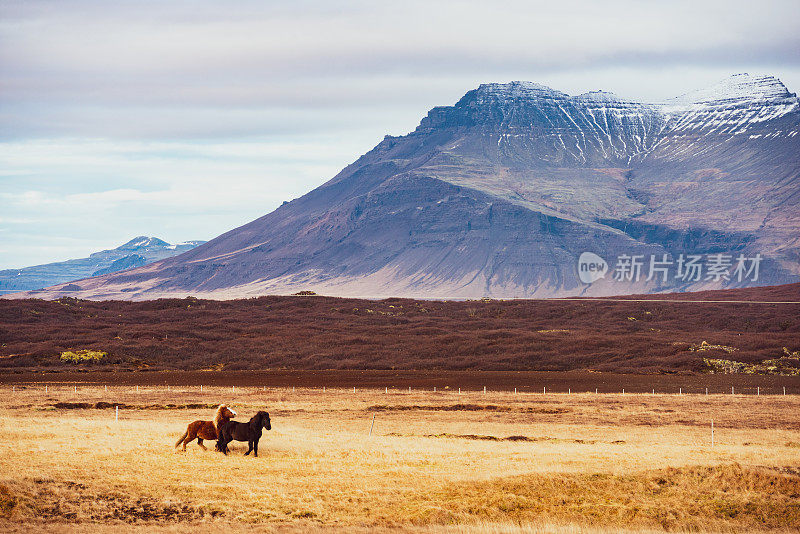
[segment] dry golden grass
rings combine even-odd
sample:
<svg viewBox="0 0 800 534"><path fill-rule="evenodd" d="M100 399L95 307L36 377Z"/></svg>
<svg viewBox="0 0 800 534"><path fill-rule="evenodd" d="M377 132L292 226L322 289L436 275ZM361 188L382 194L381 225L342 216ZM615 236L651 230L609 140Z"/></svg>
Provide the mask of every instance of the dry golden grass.
<svg viewBox="0 0 800 534"><path fill-rule="evenodd" d="M286 532L333 529L343 532L384 530L438 532L525 532L712 531L797 530L800 523L800 399L794 396L557 395L482 393L329 390L269 390L217 388L189 389L78 387L50 389L3 387L0 411L0 530L21 530L46 526L49 531L99 532L126 529L171 532L191 530L238 532L255 528ZM269 409L274 427L262 437L259 458L243 457L244 443L226 457L191 444L183 454L172 447L189 421L211 418L212 408L180 408L188 404L213 405L228 402L244 421L258 409ZM55 403L102 402L125 404L116 423L113 409L56 409ZM710 419L715 420L715 446L711 448ZM376 415L373 435L368 437L372 415Z"/></svg>

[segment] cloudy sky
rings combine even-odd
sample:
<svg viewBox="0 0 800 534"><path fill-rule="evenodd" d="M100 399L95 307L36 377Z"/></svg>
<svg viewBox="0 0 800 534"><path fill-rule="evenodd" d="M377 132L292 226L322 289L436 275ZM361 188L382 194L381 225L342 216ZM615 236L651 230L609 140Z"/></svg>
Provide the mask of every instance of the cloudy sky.
<svg viewBox="0 0 800 534"><path fill-rule="evenodd" d="M388 134L400 135L411 131L431 106L453 104L463 93L485 81L534 80L572 94L603 88L633 99L657 101L711 84L737 71L776 75L794 92L800 91L800 9L796 0L662 1L454 2L418 1L214 1L0 0L0 270L83 256L145 234L173 242L210 238L259 216L321 184Z"/></svg>

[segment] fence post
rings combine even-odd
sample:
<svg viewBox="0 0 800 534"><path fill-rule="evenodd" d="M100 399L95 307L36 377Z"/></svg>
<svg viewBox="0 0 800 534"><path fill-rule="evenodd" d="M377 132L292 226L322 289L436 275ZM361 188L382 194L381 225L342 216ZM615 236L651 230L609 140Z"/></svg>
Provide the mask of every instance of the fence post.
<svg viewBox="0 0 800 534"><path fill-rule="evenodd" d="M353 389L353 393L356 393L356 388L354 385Z"/></svg>
<svg viewBox="0 0 800 534"><path fill-rule="evenodd" d="M119 407L117 404L115 407L115 421L118 422L118 419Z"/></svg>
<svg viewBox="0 0 800 534"><path fill-rule="evenodd" d="M783 386L783 394L785 397L786 393L786 388L787 387Z"/></svg>
<svg viewBox="0 0 800 534"><path fill-rule="evenodd" d="M517 389L515 386L514 391L515 396L517 393Z"/></svg>
<svg viewBox="0 0 800 534"><path fill-rule="evenodd" d="M484 386L483 391L484 395L486 392L486 386Z"/></svg>
<svg viewBox="0 0 800 534"><path fill-rule="evenodd" d="M369 433L369 436L373 435L372 434L373 429L375 420L375 413L373 413L372 420Z"/></svg>
<svg viewBox="0 0 800 534"><path fill-rule="evenodd" d="M713 418L711 421L711 446L714 447L714 427Z"/></svg>
<svg viewBox="0 0 800 534"><path fill-rule="evenodd" d="M731 394L734 395L734 388L732 385L731 390Z"/></svg>
<svg viewBox="0 0 800 534"><path fill-rule="evenodd" d="M682 388L679 388L679 395L682 395Z"/></svg>
<svg viewBox="0 0 800 534"><path fill-rule="evenodd" d="M436 390L436 386L433 387L433 392L434 392L438 391Z"/></svg>
<svg viewBox="0 0 800 534"><path fill-rule="evenodd" d="M385 394L388 394L388 387L389 386L385 387Z"/></svg>
<svg viewBox="0 0 800 534"><path fill-rule="evenodd" d="M546 393L546 386L544 386L543 389L543 395L547 394Z"/></svg>
<svg viewBox="0 0 800 534"><path fill-rule="evenodd" d="M757 387L757 396L760 396L760 387Z"/></svg>

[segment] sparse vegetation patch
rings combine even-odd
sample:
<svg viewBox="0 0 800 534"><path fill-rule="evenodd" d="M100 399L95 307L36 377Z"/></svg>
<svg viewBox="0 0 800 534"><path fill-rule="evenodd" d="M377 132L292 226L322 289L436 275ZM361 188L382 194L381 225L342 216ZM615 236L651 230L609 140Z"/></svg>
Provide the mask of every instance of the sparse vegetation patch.
<svg viewBox="0 0 800 534"><path fill-rule="evenodd" d="M99 362L107 356L106 352L92 350L86 349L81 350L67 351L61 352L60 359L61 361L75 364L78 363L84 363Z"/></svg>
<svg viewBox="0 0 800 534"><path fill-rule="evenodd" d="M800 376L800 352L797 351L793 352L785 347L783 347L784 355L778 358L765 360L757 363L747 363L738 361L722 359L712 359L704 358L703 361L709 372L716 373L738 373L764 375Z"/></svg>

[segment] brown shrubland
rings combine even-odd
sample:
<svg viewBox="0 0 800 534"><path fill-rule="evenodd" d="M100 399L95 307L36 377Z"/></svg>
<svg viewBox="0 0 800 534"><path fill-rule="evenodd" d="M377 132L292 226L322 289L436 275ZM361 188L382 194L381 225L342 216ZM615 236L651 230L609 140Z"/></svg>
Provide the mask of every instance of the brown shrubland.
<svg viewBox="0 0 800 534"><path fill-rule="evenodd" d="M702 358L722 358L751 363L783 357L785 347L792 351L800 350L800 305L729 302L683 302L692 295L668 295L674 302L654 302L658 295L645 297L645 301L549 300L446 302L392 298L379 301L323 297L267 297L230 301L208 301L189 298L138 302L0 300L0 369L211 369L236 370L278 368L299 369L379 369L528 370L556 371L579 369L636 373L653 372L698 372L706 369ZM800 283L786 286L695 294L694 298L793 301L800 302ZM72 363L60 360L62 351L93 350L108 353L98 362ZM736 350L691 350L704 342L713 347L728 347Z"/></svg>

